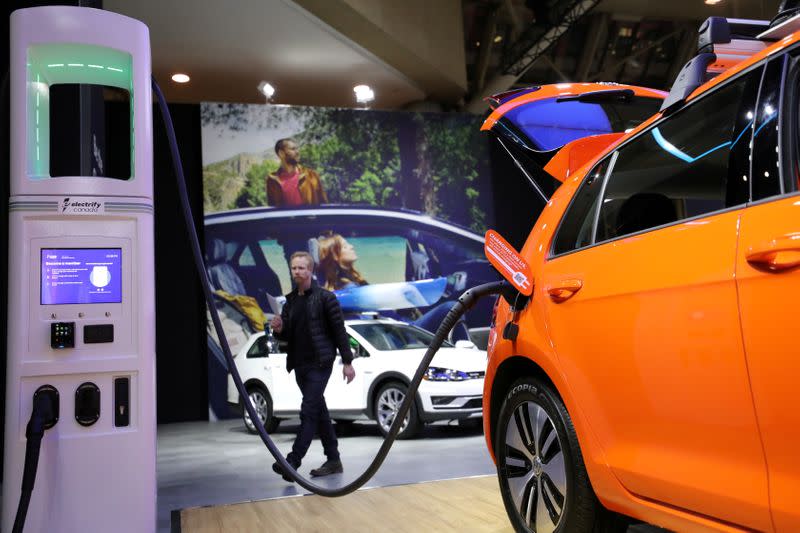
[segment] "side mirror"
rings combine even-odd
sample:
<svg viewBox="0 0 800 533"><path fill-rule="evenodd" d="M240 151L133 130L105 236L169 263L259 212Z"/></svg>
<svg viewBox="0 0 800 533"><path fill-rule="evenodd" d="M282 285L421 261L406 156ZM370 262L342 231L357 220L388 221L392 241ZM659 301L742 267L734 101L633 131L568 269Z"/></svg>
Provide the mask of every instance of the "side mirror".
<svg viewBox="0 0 800 533"><path fill-rule="evenodd" d="M455 344L456 349L457 348L472 349L477 349L477 347L472 341L466 340L458 340Z"/></svg>
<svg viewBox="0 0 800 533"><path fill-rule="evenodd" d="M349 337L349 345L353 354L354 358L363 357L369 357L369 352L352 337Z"/></svg>

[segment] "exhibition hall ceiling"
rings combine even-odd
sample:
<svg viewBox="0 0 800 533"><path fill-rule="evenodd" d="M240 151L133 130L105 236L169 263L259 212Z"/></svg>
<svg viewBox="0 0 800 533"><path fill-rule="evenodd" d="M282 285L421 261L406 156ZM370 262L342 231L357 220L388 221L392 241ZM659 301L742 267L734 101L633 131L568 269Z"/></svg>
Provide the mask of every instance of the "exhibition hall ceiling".
<svg viewBox="0 0 800 533"><path fill-rule="evenodd" d="M377 95L373 108L400 108L425 100L444 104L450 110L477 96L491 78L500 74L504 58L529 25L546 23L546 13L571 0L345 0L146 0L103 0L103 8L142 20L150 27L153 58L153 71L171 102L225 101L258 103L266 101L256 88L263 79L276 87L273 103L355 107L353 85L369 84ZM780 0L724 0L709 6L702 0L602 0L570 30L517 79L517 85L575 80L574 75L648 84L662 88L689 50L680 43L693 39L697 24L710 15L744 18L772 18ZM588 60L585 41L588 30L602 25L601 42ZM174 72L186 72L193 79L182 86L169 80ZM481 64L480 40L490 34L493 42Z"/></svg>

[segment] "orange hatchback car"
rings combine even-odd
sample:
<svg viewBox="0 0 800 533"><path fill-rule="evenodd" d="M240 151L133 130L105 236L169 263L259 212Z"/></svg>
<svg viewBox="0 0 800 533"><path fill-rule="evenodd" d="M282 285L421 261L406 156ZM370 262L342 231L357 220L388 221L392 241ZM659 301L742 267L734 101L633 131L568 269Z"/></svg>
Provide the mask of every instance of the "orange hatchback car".
<svg viewBox="0 0 800 533"><path fill-rule="evenodd" d="M687 64L657 114L629 132L573 140L537 170L535 154L525 157L520 148L536 131L504 119L514 100L500 104L484 126L509 147L528 176L546 173L561 182L547 202L520 254L532 269L533 294L498 300L490 338L484 400L485 436L496 463L502 495L510 519L517 531L558 532L623 531L635 519L678 531L800 531L800 375L800 348L793 330L800 316L800 37L800 19L783 16L769 23L710 19L701 27L699 55Z"/></svg>

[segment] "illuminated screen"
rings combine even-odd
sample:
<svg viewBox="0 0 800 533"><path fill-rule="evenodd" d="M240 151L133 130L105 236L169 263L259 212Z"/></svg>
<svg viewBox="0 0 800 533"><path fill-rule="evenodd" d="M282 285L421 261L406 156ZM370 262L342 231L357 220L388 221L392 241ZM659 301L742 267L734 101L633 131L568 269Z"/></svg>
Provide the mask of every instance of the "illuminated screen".
<svg viewBox="0 0 800 533"><path fill-rule="evenodd" d="M41 249L41 305L117 303L122 302L121 287L121 248L103 249L89 248L91 249Z"/></svg>

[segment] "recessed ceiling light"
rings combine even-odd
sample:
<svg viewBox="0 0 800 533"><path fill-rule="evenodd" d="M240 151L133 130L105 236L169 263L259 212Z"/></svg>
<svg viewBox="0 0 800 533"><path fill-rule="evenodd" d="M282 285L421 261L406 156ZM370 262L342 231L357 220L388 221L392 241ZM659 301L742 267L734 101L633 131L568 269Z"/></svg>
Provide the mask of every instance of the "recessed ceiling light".
<svg viewBox="0 0 800 533"><path fill-rule="evenodd" d="M500 43L503 39L504 38L500 35L498 35L494 37L494 43Z"/></svg>
<svg viewBox="0 0 800 533"><path fill-rule="evenodd" d="M717 4L721 2L721 0L705 0L705 4L709 5L713 5Z"/></svg>
<svg viewBox="0 0 800 533"><path fill-rule="evenodd" d="M356 98L357 103L366 104L373 101L375 97L374 92L368 85L358 85L353 88Z"/></svg>
<svg viewBox="0 0 800 533"><path fill-rule="evenodd" d="M173 74L171 78L174 82L179 83L186 83L190 81L190 77L188 75L181 73L175 73L177 74Z"/></svg>
<svg viewBox="0 0 800 533"><path fill-rule="evenodd" d="M271 99L275 92L275 88L269 83L265 81L261 81L258 86L258 89L268 100Z"/></svg>

